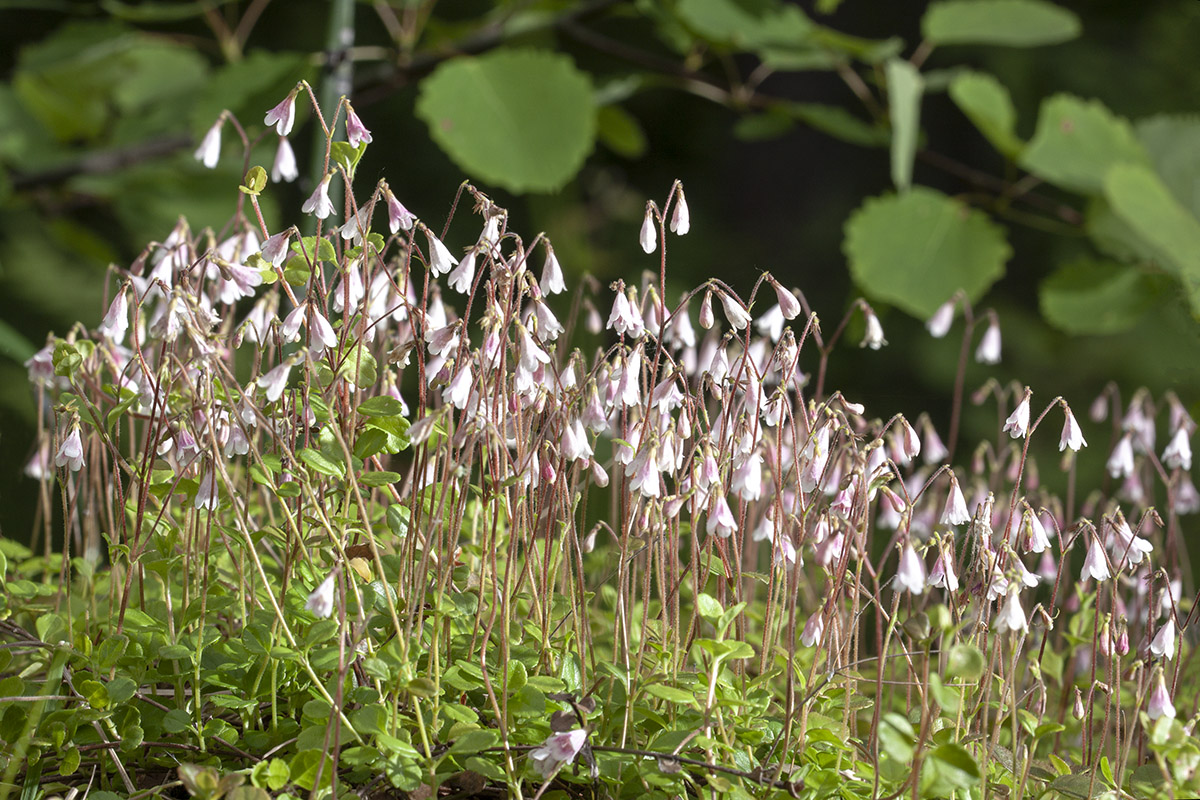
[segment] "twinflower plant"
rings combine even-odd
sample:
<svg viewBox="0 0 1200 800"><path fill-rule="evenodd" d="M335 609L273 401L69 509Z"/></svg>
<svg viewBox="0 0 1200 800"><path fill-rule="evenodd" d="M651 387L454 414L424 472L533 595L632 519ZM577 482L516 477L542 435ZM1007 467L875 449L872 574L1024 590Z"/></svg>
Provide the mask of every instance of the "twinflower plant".
<svg viewBox="0 0 1200 800"><path fill-rule="evenodd" d="M0 797L68 792L319 797L401 791L407 796L620 797L1184 797L1200 788L1190 627L1195 623L1182 517L1200 508L1189 474L1194 423L1181 401L1138 392L1126 406L1111 386L1081 424L1065 398L1040 399L1037 386L986 384L973 399L997 405L996 435L969 450L956 441L966 355L991 365L1001 358L999 316L953 299L928 324L937 337L966 321L951 429L943 440L932 414L911 421L869 398L847 398L824 383L830 357L869 358L887 345L879 315L863 300L826 327L801 293L764 271L744 293L717 277L682 292L666 279L673 241L705 221L677 183L647 205L637 240L649 256L645 275L602 286L559 261L549 236L514 231L507 211L469 183L447 200L451 213L421 208L385 180L365 185L355 166L376 136L346 101L324 110L302 83L252 127L223 112L195 153L209 167L222 157L221 131L276 147L275 181L297 176L288 136L301 100L327 135L314 192L282 227L269 229L258 207L269 173L252 164L221 231L179 224L113 277L102 325L55 335L27 365L44 424L28 470L43 510L34 551L4 542L0 604ZM1108 471L1089 476L1076 457L1110 420ZM853 316L866 320L861 349L836 349Z"/></svg>

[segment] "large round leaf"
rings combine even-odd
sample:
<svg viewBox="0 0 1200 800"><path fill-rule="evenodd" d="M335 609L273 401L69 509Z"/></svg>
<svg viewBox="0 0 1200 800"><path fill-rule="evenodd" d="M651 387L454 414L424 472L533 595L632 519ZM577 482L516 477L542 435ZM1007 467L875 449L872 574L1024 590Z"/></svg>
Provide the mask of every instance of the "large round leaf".
<svg viewBox="0 0 1200 800"><path fill-rule="evenodd" d="M593 147L596 116L590 79L565 56L537 50L501 50L477 57L463 57L447 61L422 82L416 112L429 125L433 139L468 175L516 192L558 190L574 176Z"/></svg>
<svg viewBox="0 0 1200 800"><path fill-rule="evenodd" d="M1073 12L1041 0L945 0L931 4L922 19L922 32L925 38L935 44L985 44L1015 46L1034 46L1052 44L1069 40L1079 35L1081 28L1078 17Z"/></svg>
<svg viewBox="0 0 1200 800"><path fill-rule="evenodd" d="M1097 193L1101 191L1107 170L1115 164L1125 163L1146 164L1149 159L1127 120L1114 114L1098 101L1089 101L1065 94L1057 94L1043 101L1040 108L1036 132L1021 156L1020 165L1039 177L1064 188L1084 193Z"/></svg>
<svg viewBox="0 0 1200 800"><path fill-rule="evenodd" d="M1065 332L1078 335L1123 333L1135 326L1147 310L1155 306L1161 297L1165 277L1152 275L1136 268L1109 261L1086 258L1064 264L1041 283L1039 291L1042 314L1048 321Z"/></svg>
<svg viewBox="0 0 1200 800"><path fill-rule="evenodd" d="M854 281L867 296L891 303L920 318L927 318L956 291L962 288L974 302L1002 275L1011 251L1002 228L992 223L984 214L927 187L915 187L906 194L871 198L847 220L844 247Z"/></svg>

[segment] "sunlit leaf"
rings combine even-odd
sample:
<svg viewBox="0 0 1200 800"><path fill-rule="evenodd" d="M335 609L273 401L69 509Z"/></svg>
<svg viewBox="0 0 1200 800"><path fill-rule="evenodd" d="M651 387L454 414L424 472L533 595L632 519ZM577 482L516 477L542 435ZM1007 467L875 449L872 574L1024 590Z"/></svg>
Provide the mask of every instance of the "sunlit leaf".
<svg viewBox="0 0 1200 800"><path fill-rule="evenodd" d="M934 190L916 186L905 194L871 198L847 220L843 245L854 281L868 296L894 304L918 318L926 319L954 292L962 288L974 302L1002 275L1011 251L1002 228L992 223L985 215Z"/></svg>
<svg viewBox="0 0 1200 800"><path fill-rule="evenodd" d="M590 79L564 55L534 50L500 50L478 57L461 57L446 62L422 82L416 111L428 125L433 138L461 168L473 176L513 191L556 191L573 177L592 148L595 131L595 113Z"/></svg>

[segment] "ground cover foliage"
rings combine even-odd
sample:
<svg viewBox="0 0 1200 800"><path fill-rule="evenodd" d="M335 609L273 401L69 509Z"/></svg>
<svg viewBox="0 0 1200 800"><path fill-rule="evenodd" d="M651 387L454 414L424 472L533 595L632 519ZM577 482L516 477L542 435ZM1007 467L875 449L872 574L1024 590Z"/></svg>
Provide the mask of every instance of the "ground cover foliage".
<svg viewBox="0 0 1200 800"><path fill-rule="evenodd" d="M218 230L179 224L126 268L114 268L103 322L56 335L26 364L40 407L40 444L27 470L36 478L42 509L32 550L5 539L0 550L0 793L4 796L387 797L1187 797L1199 789L1194 652L1183 637L1194 611L1180 517L1200 509L1190 476L1193 421L1177 397L1107 390L1077 419L1066 400L990 380L969 397L960 379L969 357L990 365L1001 358L1000 320L957 292L928 321L931 336L962 336L954 421L943 438L926 416L912 421L826 385L827 362L854 319L866 348L887 346L878 316L866 300L830 313L808 307L802 291L761 272L745 297L717 278L668 298L671 244L691 231L691 213L679 181L647 206L637 238L651 268L634 284L567 283L550 238L509 229L507 212L468 182L449 194L444 222L415 218L386 181L355 175L372 135L345 99L325 109L303 81L265 115L270 134L287 137L302 102L325 133L324 175L289 227L268 228L258 208L269 184L241 120L223 112L195 156L219 159L222 131L242 139L248 165L231 218ZM957 414L968 401L996 408L995 437L960 447ZM1087 441L1110 452L1104 474L1079 473L1075 459ZM442 244L450 230L471 230L474 244L457 254ZM1040 477L1061 469L1067 490L1056 494Z"/></svg>

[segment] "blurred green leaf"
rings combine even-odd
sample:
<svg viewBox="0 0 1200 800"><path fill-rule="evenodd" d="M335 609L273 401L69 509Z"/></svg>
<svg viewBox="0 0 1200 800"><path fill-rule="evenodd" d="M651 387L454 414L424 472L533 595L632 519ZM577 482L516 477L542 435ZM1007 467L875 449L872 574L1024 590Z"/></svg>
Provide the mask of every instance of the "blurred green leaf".
<svg viewBox="0 0 1200 800"><path fill-rule="evenodd" d="M456 163L469 174L515 192L557 190L573 178L593 146L596 116L590 79L564 55L534 50L499 50L480 57L463 57L448 61L422 82L416 112L429 126L431 136Z"/></svg>
<svg viewBox="0 0 1200 800"><path fill-rule="evenodd" d="M976 680L982 675L986 665L983 654L976 646L966 643L959 643L952 646L948 658L946 670L946 676L953 678L962 678L968 680Z"/></svg>
<svg viewBox="0 0 1200 800"><path fill-rule="evenodd" d="M782 107L800 122L833 137L852 144L869 147L884 146L891 141L890 132L856 116L842 107L817 103L791 103Z"/></svg>
<svg viewBox="0 0 1200 800"><path fill-rule="evenodd" d="M1058 94L1042 101L1035 133L1021 157L1020 165L1039 177L1064 188L1085 193L1097 193L1101 191L1106 171L1115 164L1128 162L1138 164L1148 164L1148 158L1127 120L1113 114L1099 101L1083 99L1065 94Z"/></svg>
<svg viewBox="0 0 1200 800"><path fill-rule="evenodd" d="M1184 115L1162 114L1136 121L1135 126L1136 136L1145 149L1158 175L1177 200L1200 218L1200 115Z"/></svg>
<svg viewBox="0 0 1200 800"><path fill-rule="evenodd" d="M1065 264L1042 282L1039 291L1041 312L1048 321L1065 332L1078 335L1103 335L1123 332L1133 327L1146 312L1155 305L1162 293L1162 282L1136 268L1107 261L1085 258Z"/></svg>
<svg viewBox="0 0 1200 800"><path fill-rule="evenodd" d="M1160 264L1182 281L1194 314L1200 315L1200 223L1190 211L1183 207L1151 169L1142 165L1120 164L1109 170L1104 182L1105 196L1114 213L1154 249Z"/></svg>
<svg viewBox="0 0 1200 800"><path fill-rule="evenodd" d="M597 108L597 137L607 147L614 152L626 158L635 159L644 155L647 147L646 137L637 119L624 109L616 105L604 105Z"/></svg>
<svg viewBox="0 0 1200 800"><path fill-rule="evenodd" d="M798 6L782 3L775 0L752 0L748 2L733 0L680 0L675 9L676 13L692 31L713 42L739 50L755 50L771 47L803 47L808 41L816 27Z"/></svg>
<svg viewBox="0 0 1200 800"><path fill-rule="evenodd" d="M1002 275L1011 251L1002 228L992 223L984 214L927 187L915 187L905 194L870 198L847 220L843 245L854 281L868 296L894 304L920 319L926 319L953 293L962 288L974 302Z"/></svg>
<svg viewBox="0 0 1200 800"><path fill-rule="evenodd" d="M198 0L194 2L151 2L129 3L118 0L100 0L100 8L114 17L135 22L165 22L179 21L204 15L208 10L229 4L235 0Z"/></svg>
<svg viewBox="0 0 1200 800"><path fill-rule="evenodd" d="M921 25L923 37L936 45L963 44L984 44L1026 47L1060 43L1077 37L1081 31L1079 19L1074 13L1051 3L1040 0L943 0L931 4L923 16Z"/></svg>
<svg viewBox="0 0 1200 800"><path fill-rule="evenodd" d="M1015 159L1024 145L1016 134L1016 111L1007 88L991 75L986 73L969 71L960 73L950 83L948 91L952 100L997 150L1010 159Z"/></svg>
<svg viewBox="0 0 1200 800"><path fill-rule="evenodd" d="M913 165L919 136L920 108L923 86L920 72L909 62L902 59L893 59L887 62L885 71L887 82L889 112L892 128L891 153L891 174L893 182L898 189L905 190L911 187Z"/></svg>

